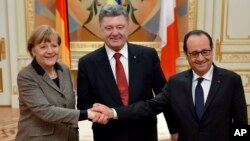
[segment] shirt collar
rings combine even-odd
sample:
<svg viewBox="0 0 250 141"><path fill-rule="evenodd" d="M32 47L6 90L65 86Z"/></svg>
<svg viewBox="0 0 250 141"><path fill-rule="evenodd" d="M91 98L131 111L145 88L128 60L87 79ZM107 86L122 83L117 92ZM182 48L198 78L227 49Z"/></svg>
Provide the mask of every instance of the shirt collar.
<svg viewBox="0 0 250 141"><path fill-rule="evenodd" d="M126 58L127 60L128 56L128 46L126 42L125 44L122 48L122 49L118 51L118 52L122 54L122 56ZM109 60L111 60L116 52L115 51L111 49L105 44L105 47Z"/></svg>
<svg viewBox="0 0 250 141"><path fill-rule="evenodd" d="M193 75L193 81L197 80L197 78L201 77L205 79L206 80L212 81L213 72L214 68L214 66L212 65L207 73L202 76L197 75L192 69Z"/></svg>
<svg viewBox="0 0 250 141"><path fill-rule="evenodd" d="M34 58L31 63L32 66L39 75L43 76L45 73L44 69L39 65L35 58ZM63 70L61 66L56 62L55 66L54 64L56 71L58 70L62 70L61 71Z"/></svg>

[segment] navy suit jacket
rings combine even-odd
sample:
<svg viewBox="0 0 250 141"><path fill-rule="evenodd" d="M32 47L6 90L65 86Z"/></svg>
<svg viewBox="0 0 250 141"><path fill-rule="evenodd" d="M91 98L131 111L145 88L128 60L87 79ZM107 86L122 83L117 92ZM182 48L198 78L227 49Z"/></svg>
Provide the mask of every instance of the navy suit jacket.
<svg viewBox="0 0 250 141"><path fill-rule="evenodd" d="M211 86L205 105L205 111L200 122L195 112L192 96L192 79L193 75L191 70L185 71L174 76L169 79L168 84L164 86L162 93L158 95L153 99L146 102L142 101L125 108L116 108L119 120L120 121L135 119L137 119L158 113L163 110L168 109L168 112L165 117L167 118L168 126L171 133L179 133L179 141L228 141L230 137L230 129L234 124L238 125L247 124L247 110L245 98L242 83L240 76L233 72L214 66L213 76Z"/></svg>
<svg viewBox="0 0 250 141"><path fill-rule="evenodd" d="M77 101L77 105L78 109L86 109L92 107L92 104L98 102L106 105L110 107L118 107L123 106L120 96L118 88L114 77L112 71L105 48L103 46L95 51L79 59L78 74L77 94L78 96ZM129 104L150 99L154 97L153 92L157 94L160 92L166 82L160 66L159 58L155 49L128 43L128 55L129 77ZM116 120L110 120L107 125L103 125L96 123L93 124L94 140L97 141L101 140L110 141L137 141L141 140L146 141L157 141L157 120L155 115L153 115L139 120L124 122L120 122Z"/></svg>

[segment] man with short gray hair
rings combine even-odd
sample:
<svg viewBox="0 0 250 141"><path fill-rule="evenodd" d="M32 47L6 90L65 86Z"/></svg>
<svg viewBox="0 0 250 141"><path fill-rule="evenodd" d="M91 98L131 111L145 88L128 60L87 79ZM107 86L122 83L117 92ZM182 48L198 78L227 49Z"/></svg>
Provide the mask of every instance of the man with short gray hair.
<svg viewBox="0 0 250 141"><path fill-rule="evenodd" d="M121 5L104 5L101 9L99 17L100 27L102 33L102 37L105 43L102 47L79 59L78 73L77 96L78 94L77 105L78 109L88 109L95 103L101 103L111 107L127 106L139 101L150 99L154 97L154 93L156 94L160 92L166 82L162 71L157 53L155 49L134 44L128 43L129 27L129 19L127 11ZM114 119L109 121L106 125L95 123L93 125L94 141L158 141L157 132L157 119L155 115L141 119L125 122L120 122Z"/></svg>

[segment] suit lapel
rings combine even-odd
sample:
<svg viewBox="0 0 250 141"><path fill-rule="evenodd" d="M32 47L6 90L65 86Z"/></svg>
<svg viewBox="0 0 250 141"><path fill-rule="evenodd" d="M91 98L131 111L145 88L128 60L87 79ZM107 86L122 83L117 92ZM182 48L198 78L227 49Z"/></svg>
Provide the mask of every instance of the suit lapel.
<svg viewBox="0 0 250 141"><path fill-rule="evenodd" d="M62 92L65 92L65 84L71 85L69 84L71 83L66 82L69 80L65 80L65 75L64 77L65 73L64 73L60 70L57 71L59 79L59 84L60 88L59 89L62 94L66 94Z"/></svg>
<svg viewBox="0 0 250 141"><path fill-rule="evenodd" d="M195 112L193 99L192 92L192 81L193 75L191 69L187 71L187 75L186 75L184 83L185 88L185 92L189 107L190 111L191 111L192 115L194 118L195 120L197 117L196 112Z"/></svg>
<svg viewBox="0 0 250 141"><path fill-rule="evenodd" d="M100 80L101 78L103 82L109 82L103 84L106 85L109 90L110 93L108 94L114 99L114 103L115 102L119 101L120 102L116 104L123 105L121 100L118 88L112 71L108 57L106 51L104 47L102 47L100 51L100 53L98 57L99 58L96 62L97 68L100 68L96 71L98 71L100 75Z"/></svg>
<svg viewBox="0 0 250 141"><path fill-rule="evenodd" d="M54 81L53 83L53 80L49 78L49 76L45 73L42 78L43 78L44 81L50 86L59 92L63 94L63 93L55 83ZM59 80L60 80L60 79L59 78ZM61 82L60 81L60 83L61 83Z"/></svg>
<svg viewBox="0 0 250 141"><path fill-rule="evenodd" d="M209 92L205 105L204 109L204 113L205 115L206 111L208 108L210 104L216 96L216 94L223 80L222 77L221 73L219 71L218 66L217 68L214 64L214 69L213 76Z"/></svg>
<svg viewBox="0 0 250 141"><path fill-rule="evenodd" d="M205 105L204 110L203 117L203 119L205 115L207 110L208 110L210 104L216 96L216 94L219 88L221 83L222 83L222 76L220 72L219 71L218 66L217 68L214 64L214 69L213 76L210 89ZM195 120L196 118L198 122L198 118L196 114L194 106L195 106L193 101L192 94L192 79L193 75L191 69L187 74L185 80L185 91L187 92L186 95L188 102L189 107L194 118Z"/></svg>
<svg viewBox="0 0 250 141"><path fill-rule="evenodd" d="M63 94L63 90L62 92L59 88L53 81L45 72L42 67L38 64L35 58L34 58L31 63L31 65L35 72L35 74L37 74L42 77L42 78L44 81L45 82L51 87L58 91L59 92ZM60 80L60 78L64 78L65 77L61 74L62 72L61 65L60 67L59 63L54 64L57 66L55 67L61 68L57 70L56 68L58 74L59 80L60 82L58 83L62 83L59 85L66 83L62 80ZM64 89L64 85L63 84L63 88L62 90Z"/></svg>
<svg viewBox="0 0 250 141"><path fill-rule="evenodd" d="M134 47L130 44L128 42L128 61L129 71L128 69L129 75L129 103L134 103L133 98L136 93L136 86L137 86L139 85L135 83L137 83L136 80L137 77L136 77L138 73L142 73L140 72L142 68L141 67L139 64L140 60L139 62L140 58L139 51Z"/></svg>

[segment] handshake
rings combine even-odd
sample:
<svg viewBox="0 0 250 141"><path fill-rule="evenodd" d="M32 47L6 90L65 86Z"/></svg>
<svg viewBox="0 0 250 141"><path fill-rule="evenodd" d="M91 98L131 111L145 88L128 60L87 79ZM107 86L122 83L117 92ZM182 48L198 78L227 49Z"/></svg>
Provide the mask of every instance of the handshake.
<svg viewBox="0 0 250 141"><path fill-rule="evenodd" d="M116 117L114 113L113 109L110 108L105 105L99 103L95 103L94 105L93 103L93 107L87 110L88 119L89 119L93 122L97 122L103 124L108 124L106 123L110 120L108 119L112 119Z"/></svg>

